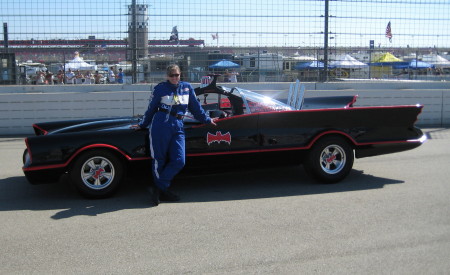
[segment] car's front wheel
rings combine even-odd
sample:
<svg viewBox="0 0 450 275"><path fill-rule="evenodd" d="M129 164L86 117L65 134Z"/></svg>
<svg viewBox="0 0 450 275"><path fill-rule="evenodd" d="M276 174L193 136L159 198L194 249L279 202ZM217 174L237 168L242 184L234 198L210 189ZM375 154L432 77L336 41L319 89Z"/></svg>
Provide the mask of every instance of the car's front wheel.
<svg viewBox="0 0 450 275"><path fill-rule="evenodd" d="M310 150L304 162L304 168L309 174L321 182L332 183L340 181L346 177L350 172L352 168L354 160L353 148L351 146L344 138L336 136L321 138Z"/></svg>
<svg viewBox="0 0 450 275"><path fill-rule="evenodd" d="M95 150L93 151L89 151L82 154L76 159L69 173L72 182L80 193L85 197L94 198L102 198L111 196L115 192L116 192L123 177L124 173L124 166L120 159L114 154L106 150Z"/></svg>

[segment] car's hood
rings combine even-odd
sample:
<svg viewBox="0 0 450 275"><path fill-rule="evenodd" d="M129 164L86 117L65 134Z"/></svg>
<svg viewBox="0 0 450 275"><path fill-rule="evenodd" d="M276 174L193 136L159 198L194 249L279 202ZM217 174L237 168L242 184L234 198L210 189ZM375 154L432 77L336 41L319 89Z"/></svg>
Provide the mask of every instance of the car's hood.
<svg viewBox="0 0 450 275"><path fill-rule="evenodd" d="M127 127L138 122L138 118L132 117L121 117L117 118L90 119L87 119L64 121L47 122L32 124L36 135L58 134L63 133L69 133L87 131L100 131L112 129L120 127Z"/></svg>

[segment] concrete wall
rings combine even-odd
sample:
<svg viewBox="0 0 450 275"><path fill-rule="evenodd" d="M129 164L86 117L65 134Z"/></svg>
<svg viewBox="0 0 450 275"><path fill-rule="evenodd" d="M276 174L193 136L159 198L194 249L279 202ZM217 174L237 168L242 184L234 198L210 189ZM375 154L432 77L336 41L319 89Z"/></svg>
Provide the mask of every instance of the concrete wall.
<svg viewBox="0 0 450 275"><path fill-rule="evenodd" d="M145 113L148 103L149 93L154 85L80 85L48 86L0 86L0 135L12 135L33 134L31 125L37 122L99 117L131 116ZM399 81L387 82L364 82L306 83L306 97L342 95L359 95L356 106L379 106L421 104L425 106L417 124L421 126L450 126L450 82L416 82L412 81L404 82ZM290 83L238 83L238 87L255 91L280 99L286 99ZM224 86L231 86L229 82Z"/></svg>

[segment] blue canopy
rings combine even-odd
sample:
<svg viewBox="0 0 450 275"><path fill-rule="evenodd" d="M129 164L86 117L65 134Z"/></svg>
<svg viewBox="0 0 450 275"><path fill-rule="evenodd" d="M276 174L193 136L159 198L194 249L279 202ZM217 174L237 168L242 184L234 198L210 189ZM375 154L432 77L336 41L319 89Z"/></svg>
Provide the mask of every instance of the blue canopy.
<svg viewBox="0 0 450 275"><path fill-rule="evenodd" d="M235 68L239 68L240 66L240 65L229 60L223 59L222 60L214 64L209 66L209 68L216 69L222 69Z"/></svg>
<svg viewBox="0 0 450 275"><path fill-rule="evenodd" d="M415 60L413 60L409 62L405 64L404 65L402 61L401 63L403 64L398 64L393 66L394 69L419 69L434 68L434 65L421 61Z"/></svg>
<svg viewBox="0 0 450 275"><path fill-rule="evenodd" d="M309 61L307 62L301 62L297 63L294 67L294 69L298 70L313 69L323 69L325 66L323 62L317 61ZM330 66L329 64L328 68L333 68L336 66Z"/></svg>

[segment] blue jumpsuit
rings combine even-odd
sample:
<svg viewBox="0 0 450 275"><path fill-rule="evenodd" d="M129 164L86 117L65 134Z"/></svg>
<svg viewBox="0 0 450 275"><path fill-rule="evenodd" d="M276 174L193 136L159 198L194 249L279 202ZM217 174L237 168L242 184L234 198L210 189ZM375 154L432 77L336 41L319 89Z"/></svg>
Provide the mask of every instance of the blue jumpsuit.
<svg viewBox="0 0 450 275"><path fill-rule="evenodd" d="M149 128L150 145L150 149L152 160L152 171L156 187L163 191L167 191L173 178L185 165L185 136L182 117L188 109L194 116L198 120L203 123L210 123L211 119L206 114L197 99L193 88L189 83L180 81L177 85L172 84L169 81L160 83L156 86L150 99L148 108L142 120L138 125L142 128Z"/></svg>

